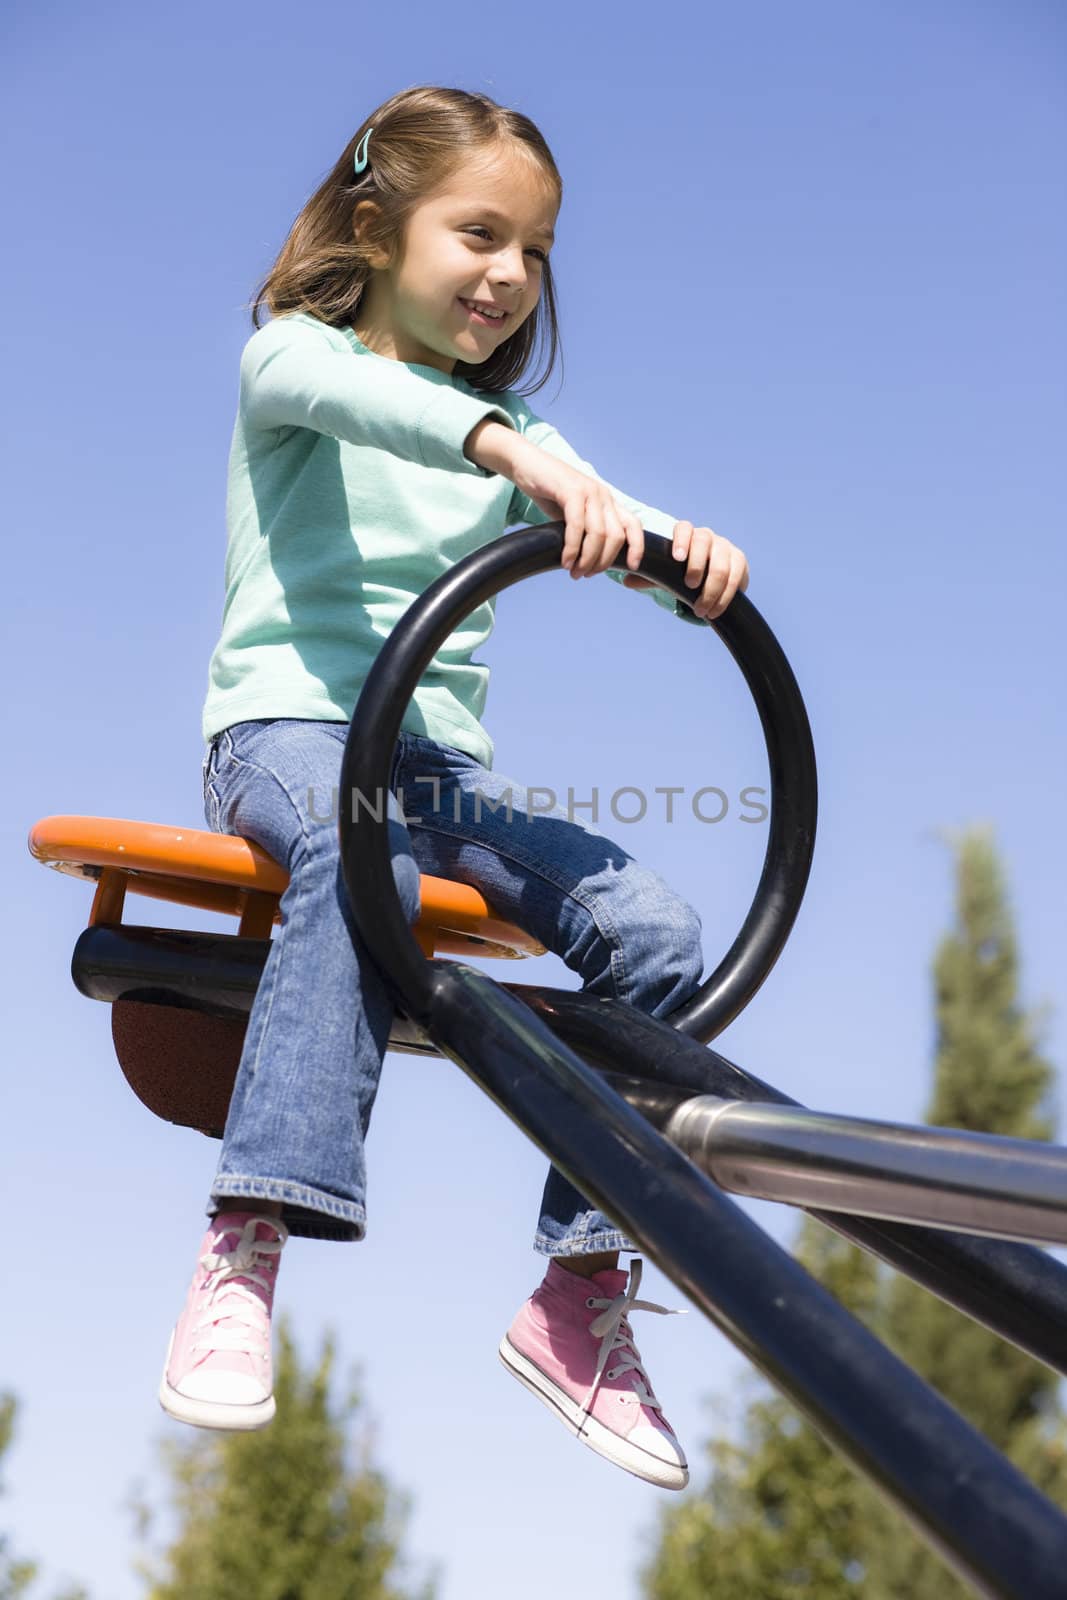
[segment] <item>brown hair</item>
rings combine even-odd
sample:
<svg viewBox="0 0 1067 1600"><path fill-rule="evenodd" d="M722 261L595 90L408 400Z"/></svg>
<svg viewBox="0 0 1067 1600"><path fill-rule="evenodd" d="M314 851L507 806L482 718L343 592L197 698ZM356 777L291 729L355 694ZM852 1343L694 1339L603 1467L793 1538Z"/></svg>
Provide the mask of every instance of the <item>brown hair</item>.
<svg viewBox="0 0 1067 1600"><path fill-rule="evenodd" d="M299 213L276 261L258 289L252 308L252 324L258 329L260 307L265 304L272 316L303 310L332 326L350 325L371 270L366 255L376 247L398 248L407 220L419 204L474 155L503 142L527 155L560 201L563 183L549 147L535 124L522 113L502 107L484 95L450 87L420 86L398 92L371 113L349 141L338 161ZM533 393L544 385L551 373L561 344L550 262L544 262L539 303L514 334L479 365L457 361L454 370L476 388L496 393L511 388L527 367L540 334L548 336L547 365L538 381L522 393ZM358 241L353 230L353 209L363 199L373 199L381 209ZM373 127L371 158L362 174L354 173L354 154L366 131Z"/></svg>

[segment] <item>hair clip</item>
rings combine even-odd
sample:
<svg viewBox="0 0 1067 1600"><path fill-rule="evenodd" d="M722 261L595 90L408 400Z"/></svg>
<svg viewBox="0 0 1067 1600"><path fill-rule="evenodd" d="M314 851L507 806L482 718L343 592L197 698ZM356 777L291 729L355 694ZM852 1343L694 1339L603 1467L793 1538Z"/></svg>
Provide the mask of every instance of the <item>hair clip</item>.
<svg viewBox="0 0 1067 1600"><path fill-rule="evenodd" d="M369 128L356 149L354 160L354 169L356 174L361 174L366 168L368 164L368 155L367 151L369 139L374 128Z"/></svg>

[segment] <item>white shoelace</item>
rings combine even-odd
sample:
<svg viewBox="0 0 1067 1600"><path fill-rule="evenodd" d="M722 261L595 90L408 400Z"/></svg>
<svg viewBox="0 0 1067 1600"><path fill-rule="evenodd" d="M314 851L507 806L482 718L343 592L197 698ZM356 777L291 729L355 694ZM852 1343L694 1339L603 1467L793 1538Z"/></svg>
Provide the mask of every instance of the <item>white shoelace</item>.
<svg viewBox="0 0 1067 1600"><path fill-rule="evenodd" d="M205 1312L194 1327L195 1335L210 1329L208 1340L195 1339L193 1350L249 1350L250 1337L262 1347L265 1340L267 1317L265 1305L249 1284L234 1281L239 1278L249 1279L270 1297L272 1279L262 1270L270 1257L280 1254L285 1237L280 1232L277 1240L262 1240L255 1237L258 1225L266 1219L257 1215L247 1219L234 1250L206 1254L199 1259L211 1281L207 1289ZM223 1319L238 1325L225 1328L218 1325Z"/></svg>
<svg viewBox="0 0 1067 1600"><path fill-rule="evenodd" d="M631 1391L639 1402L662 1413L662 1405L653 1394L627 1321L629 1311L645 1310L664 1315L685 1314L681 1308L672 1309L636 1298L643 1267L641 1259L636 1257L631 1266L627 1290L611 1299L591 1297L586 1301L587 1307L600 1309L600 1314L589 1325L589 1334L602 1339L593 1383L582 1406L583 1413L589 1416L603 1378L607 1376L609 1381L631 1370L635 1373ZM621 1357L610 1371L606 1371L609 1358L618 1349Z"/></svg>

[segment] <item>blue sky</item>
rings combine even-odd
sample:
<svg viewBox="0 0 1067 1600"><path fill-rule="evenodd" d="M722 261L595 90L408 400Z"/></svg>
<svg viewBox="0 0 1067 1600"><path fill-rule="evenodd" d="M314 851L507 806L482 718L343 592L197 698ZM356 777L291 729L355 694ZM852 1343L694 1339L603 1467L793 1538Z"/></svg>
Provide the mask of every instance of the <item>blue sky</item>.
<svg viewBox="0 0 1067 1600"><path fill-rule="evenodd" d="M601 0L482 12L418 4L361 9L330 3L79 7L46 1L7 10L2 114L9 132L3 413L10 536L5 718L12 776L2 804L10 896L2 1177L9 1220L0 1380L23 1404L1 1515L18 1548L87 1583L95 1600L135 1600L128 1495L138 1482L158 1501L157 1441L176 1430L154 1401L167 1338L192 1266L216 1146L151 1118L125 1088L111 1051L108 1013L73 990L68 958L89 910L89 891L32 863L24 839L36 817L66 811L202 825L200 713L222 606L225 472L249 299L307 196L370 109L405 85L434 81L483 91L538 121L565 178L555 259L566 368L532 402L609 480L675 516L709 524L749 554L752 599L784 644L809 705L821 772L820 831L810 888L794 935L762 993L722 1039L725 1052L812 1106L908 1120L922 1115L932 1058L930 956L951 915L951 860L940 831L988 821L1001 848L1019 926L1025 1003L1047 1006L1046 1051L1064 1061L1064 683L1065 25L1060 5L856 0L627 7ZM308 1352L332 1325L344 1360L360 1363L381 1464L415 1501L408 1546L421 1569L441 1563L441 1600L533 1600L548 1569L558 1592L636 1596L634 1572L665 1497L577 1446L498 1366L494 1347L539 1272L529 1246L544 1161L450 1064L389 1058L370 1142L371 1234L358 1248L299 1242L287 1252L278 1296ZM549 573L500 600L487 716L500 772L559 789L718 785L733 795L766 779L754 713L723 647L603 579L576 585ZM615 836L686 894L702 913L709 971L733 937L756 883L765 836L734 809L716 826L651 813ZM733 1410L744 1360L696 1313L638 1320L637 1335L657 1391L699 1470L700 1441ZM546 957L521 969L530 982L572 982ZM783 1240L795 1222L781 1207L752 1209ZM681 1296L651 1268L647 1292L670 1306ZM135 900L136 919L168 925L170 912Z"/></svg>

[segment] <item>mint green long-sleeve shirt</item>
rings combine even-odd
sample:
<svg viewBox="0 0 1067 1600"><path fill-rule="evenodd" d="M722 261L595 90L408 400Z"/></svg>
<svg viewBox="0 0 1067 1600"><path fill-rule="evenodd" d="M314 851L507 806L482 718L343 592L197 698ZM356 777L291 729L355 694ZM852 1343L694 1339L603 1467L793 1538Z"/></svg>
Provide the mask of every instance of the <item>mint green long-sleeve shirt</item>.
<svg viewBox="0 0 1067 1600"><path fill-rule="evenodd" d="M490 415L589 476L600 476L512 390L491 395L435 368L380 356L367 349L350 328L337 329L305 313L277 317L252 335L242 351L238 410L229 459L224 609L220 637L211 657L201 729L205 740L235 722L272 716L348 721L379 647L415 598L457 561L514 526L552 520L503 476L488 472L463 456L463 443L478 421ZM424 674L403 719L402 728L463 750L489 768L494 746L482 723L489 668L473 659L494 626L494 600L474 610L443 644ZM614 489L617 500L638 515L645 529L671 537L675 519ZM645 592L674 612L674 597L654 588Z"/></svg>

